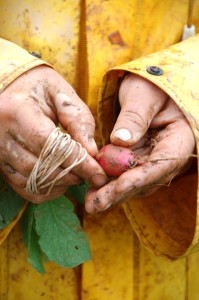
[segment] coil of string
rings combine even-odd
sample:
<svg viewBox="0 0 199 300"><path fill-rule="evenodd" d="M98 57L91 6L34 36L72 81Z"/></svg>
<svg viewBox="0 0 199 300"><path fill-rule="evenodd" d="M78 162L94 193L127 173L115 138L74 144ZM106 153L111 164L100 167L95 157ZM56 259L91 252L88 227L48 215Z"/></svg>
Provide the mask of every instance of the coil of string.
<svg viewBox="0 0 199 300"><path fill-rule="evenodd" d="M70 135L62 131L57 127L52 131L43 147L39 157L27 181L26 187L26 191L32 195L36 194L40 194L41 189L48 188L46 195L48 195L52 189L55 183L71 171L74 167L78 165L86 158L87 154L86 149L81 146L81 144L73 140ZM76 146L78 147L77 155L76 156L70 165L63 170L51 181L47 182L47 180L55 170L63 164L66 160L73 152Z"/></svg>

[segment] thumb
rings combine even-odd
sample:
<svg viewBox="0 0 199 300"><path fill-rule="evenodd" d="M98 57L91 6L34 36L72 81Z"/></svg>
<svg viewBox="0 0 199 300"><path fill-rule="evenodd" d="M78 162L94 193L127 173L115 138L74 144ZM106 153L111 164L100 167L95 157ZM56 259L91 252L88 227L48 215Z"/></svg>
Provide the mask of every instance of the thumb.
<svg viewBox="0 0 199 300"><path fill-rule="evenodd" d="M112 143L117 145L126 147L131 146L138 142L145 134L149 127L154 117L162 108L167 101L168 95L158 87L149 81L137 75L129 74L125 78L122 82L119 92L119 101L121 109L120 113L117 119L110 138Z"/></svg>
<svg viewBox="0 0 199 300"><path fill-rule="evenodd" d="M95 123L94 119L89 109L86 105L78 96L75 91L60 75L56 73L56 77L54 81L51 86L51 98L54 104L56 111L58 120L63 128L70 134L73 139L81 144L85 148L92 157L97 153L97 147L95 141L94 142Z"/></svg>

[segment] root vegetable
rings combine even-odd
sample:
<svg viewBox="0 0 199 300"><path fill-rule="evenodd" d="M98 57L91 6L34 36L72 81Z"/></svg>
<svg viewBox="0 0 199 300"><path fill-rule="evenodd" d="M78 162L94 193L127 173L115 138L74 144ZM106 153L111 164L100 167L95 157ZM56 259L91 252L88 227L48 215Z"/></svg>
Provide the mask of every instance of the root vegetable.
<svg viewBox="0 0 199 300"><path fill-rule="evenodd" d="M96 159L104 170L107 175L113 177L118 177L123 173L129 169L133 168L136 164L137 162L136 157L134 153L131 149L123 147L116 146L112 144L108 144L101 148L99 152L96 157Z"/></svg>

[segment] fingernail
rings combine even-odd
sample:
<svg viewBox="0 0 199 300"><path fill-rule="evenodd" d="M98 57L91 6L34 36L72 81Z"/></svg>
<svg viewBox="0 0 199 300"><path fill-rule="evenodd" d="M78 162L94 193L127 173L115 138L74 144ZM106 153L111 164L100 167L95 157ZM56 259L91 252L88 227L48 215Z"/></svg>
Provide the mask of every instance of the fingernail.
<svg viewBox="0 0 199 300"><path fill-rule="evenodd" d="M107 177L105 175L101 174L96 174L98 175L93 175L91 178L92 183L96 186L100 187L106 184L107 180Z"/></svg>
<svg viewBox="0 0 199 300"><path fill-rule="evenodd" d="M114 132L114 137L118 139L123 141L127 141L131 139L132 137L130 131L126 129L119 129Z"/></svg>
<svg viewBox="0 0 199 300"><path fill-rule="evenodd" d="M142 133L138 131L139 132L135 132L133 136L133 140L136 142L140 140L143 135Z"/></svg>
<svg viewBox="0 0 199 300"><path fill-rule="evenodd" d="M102 210L104 211L111 207L113 204L113 202L109 203L108 202L107 206L104 206L106 207Z"/></svg>
<svg viewBox="0 0 199 300"><path fill-rule="evenodd" d="M88 142L90 147L91 148L93 153L96 154L98 150L95 140L92 138L88 138Z"/></svg>

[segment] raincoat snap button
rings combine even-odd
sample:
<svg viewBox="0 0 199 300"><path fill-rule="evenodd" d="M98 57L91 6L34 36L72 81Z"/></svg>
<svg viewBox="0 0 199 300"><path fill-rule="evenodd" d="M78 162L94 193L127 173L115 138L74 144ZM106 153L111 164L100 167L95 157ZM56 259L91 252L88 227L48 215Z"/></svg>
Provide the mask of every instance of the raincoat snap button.
<svg viewBox="0 0 199 300"><path fill-rule="evenodd" d="M40 54L33 51L34 52L29 52L30 54L38 58L41 58L41 55Z"/></svg>
<svg viewBox="0 0 199 300"><path fill-rule="evenodd" d="M148 66L146 69L148 73L152 74L153 75L159 76L163 74L164 73L162 69L160 67L156 66Z"/></svg>

